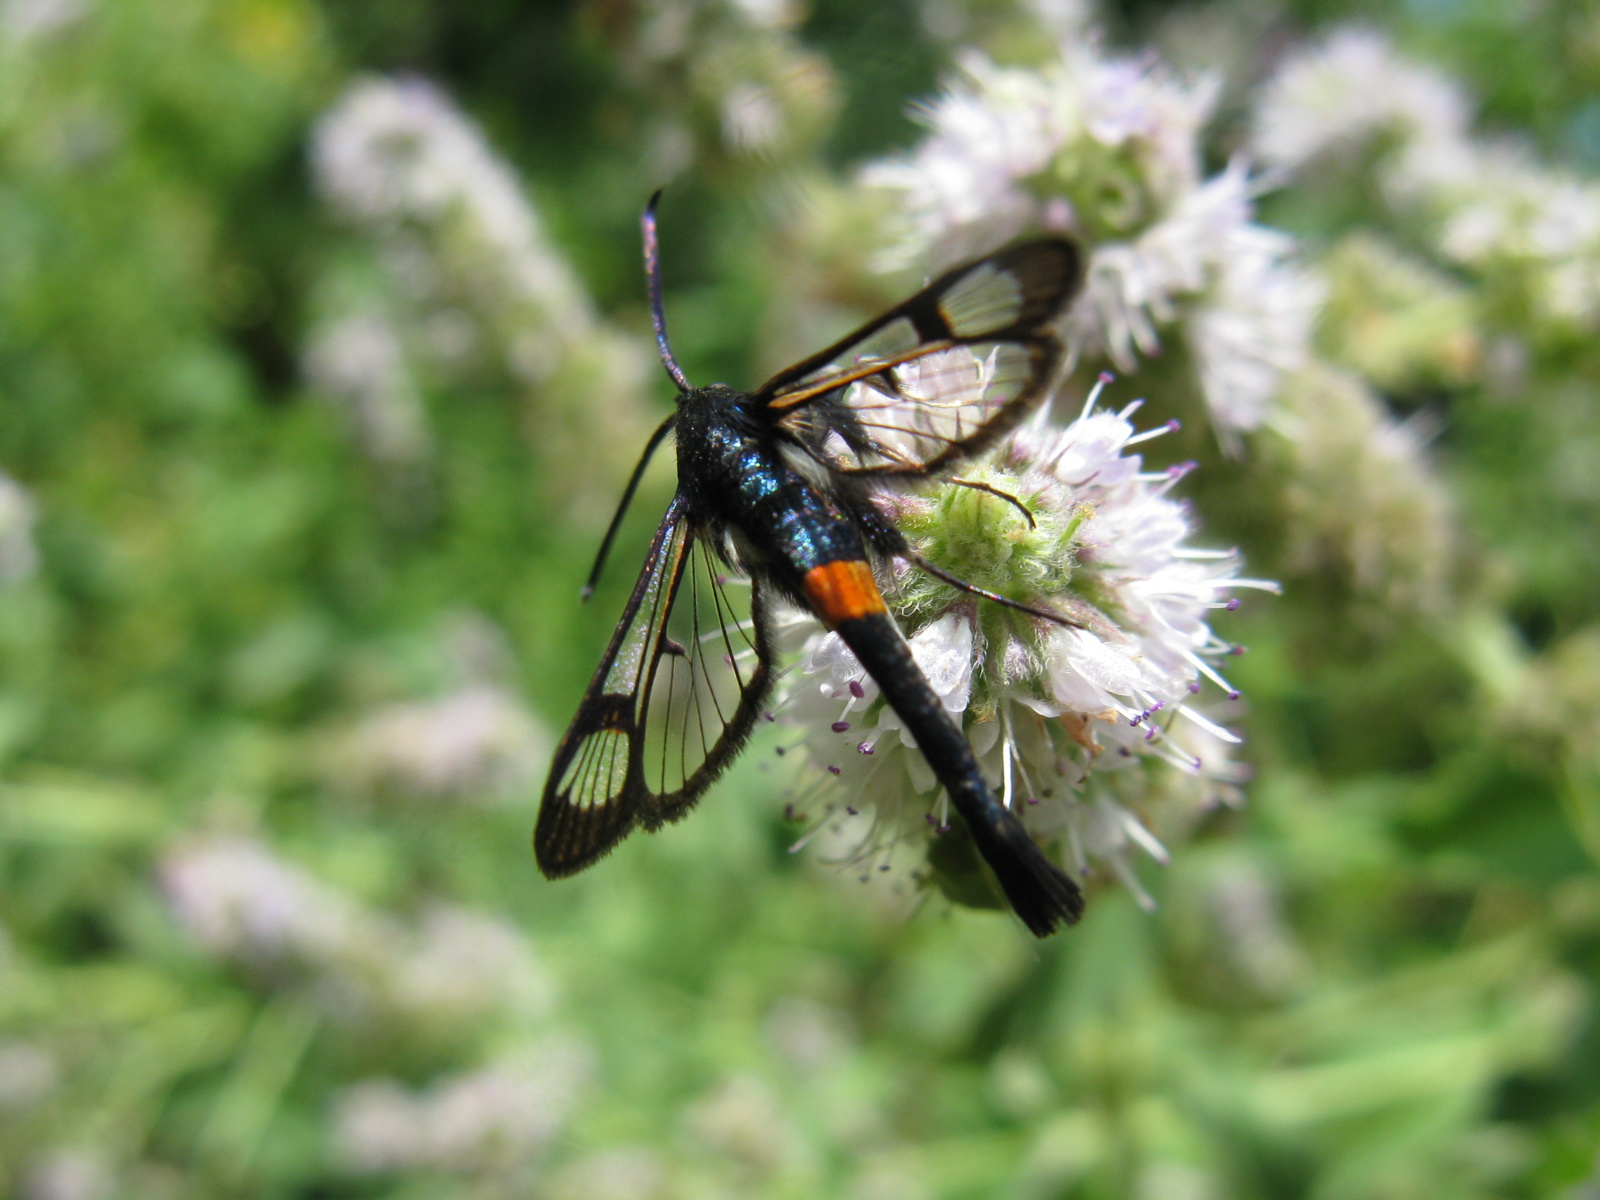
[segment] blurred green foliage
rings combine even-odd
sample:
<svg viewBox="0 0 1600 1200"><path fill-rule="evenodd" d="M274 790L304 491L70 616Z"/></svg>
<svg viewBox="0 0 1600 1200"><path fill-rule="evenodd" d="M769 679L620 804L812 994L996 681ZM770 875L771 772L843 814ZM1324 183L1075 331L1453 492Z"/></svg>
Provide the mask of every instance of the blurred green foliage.
<svg viewBox="0 0 1600 1200"><path fill-rule="evenodd" d="M928 905L910 922L788 850L781 787L753 752L689 820L558 886L537 877L528 849L538 774L410 790L359 759L363 740L456 695L502 706L515 749L565 721L604 641L649 521L632 522L596 601L575 603L611 494L666 386L625 387L586 467L552 454L550 428L582 429L582 379L413 363L428 448L403 470L369 451L301 368L318 323L347 300L417 321L384 238L333 217L307 167L313 124L362 72L416 73L454 96L508 161L594 304L603 337L638 340L647 328L637 264L636 211L661 177L669 314L690 377L748 382L770 355L792 280L823 268L786 258L798 178L846 171L917 136L904 111L973 43L1023 62L1046 42L1022 9L999 2L815 6L793 25L747 17L782 5L683 5L689 32L658 54L649 29L667 6L616 0L528 5L237 0L7 0L0 31L0 467L32 496L37 567L19 561L0 590L0 1194L43 1200L119 1197L1012 1197L1384 1200L1594 1196L1600 1135L1600 717L1597 352L1588 333L1532 343L1514 389L1478 368L1488 339L1529 326L1515 293L1427 262L1359 176L1267 199L1266 218L1307 238L1331 283L1323 352L1373 382L1396 412L1427 412L1466 544L1442 606L1377 605L1345 576L1299 560L1271 509L1294 464L1231 462L1200 441L1196 505L1212 541L1240 540L1256 573L1289 580L1288 595L1231 618L1256 778L1246 811L1218 813L1150 884L1159 914L1102 890L1081 928L1037 946L998 916ZM1275 8L1224 0L1205 8L1128 4L1106 15L1117 38L1141 46L1203 23L1246 46L1244 86L1272 46L1358 15L1388 21L1398 43L1461 78L1485 100L1484 127L1530 133L1546 153L1594 168L1600 11L1592 4L1417 3L1396 12L1341 0ZM283 909L184 925L179 862L217 844L267 846L285 874L245 854L219 866L219 891L263 871ZM718 140L715 101L743 72L784 72L787 142L749 156ZM412 1090L390 1159L360 1156L351 1097L380 1079ZM539 1065L499 1092L449 1088L518 1055ZM437 914L476 914L468 937Z"/></svg>

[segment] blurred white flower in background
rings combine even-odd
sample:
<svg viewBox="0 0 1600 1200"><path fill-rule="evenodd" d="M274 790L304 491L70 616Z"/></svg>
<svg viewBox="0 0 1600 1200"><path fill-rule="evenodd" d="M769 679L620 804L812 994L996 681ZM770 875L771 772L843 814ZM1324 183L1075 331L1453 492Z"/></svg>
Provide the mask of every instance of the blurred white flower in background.
<svg viewBox="0 0 1600 1200"><path fill-rule="evenodd" d="M603 496L636 432L644 437L643 387L654 358L645 341L603 322L581 282L554 243L512 168L493 150L483 133L439 88L422 79L369 77L358 80L317 120L310 153L316 185L332 211L367 237L379 253L396 307L409 309L404 344L446 379L500 371L527 393L530 445L542 462L541 482L559 501L596 514L610 502ZM308 372L351 401L378 446L413 446L412 406L392 354L370 328L339 333L350 316L333 313L319 358L308 359ZM338 301L360 319L374 306L371 298Z"/></svg>
<svg viewBox="0 0 1600 1200"><path fill-rule="evenodd" d="M1306 47L1287 59L1262 90L1255 107L1251 143L1253 153L1266 166L1291 172L1329 152L1357 153L1373 136L1389 134L1408 144L1445 148L1465 137L1470 123L1470 106L1458 86L1438 70L1398 59L1384 35L1369 28L1351 27L1336 32L1319 44Z"/></svg>
<svg viewBox="0 0 1600 1200"><path fill-rule="evenodd" d="M645 1146L625 1146L604 1149L579 1158L552 1172L541 1194L549 1200L651 1200L673 1194L668 1189L668 1169L662 1155L655 1149Z"/></svg>
<svg viewBox="0 0 1600 1200"><path fill-rule="evenodd" d="M116 1179L103 1151L89 1147L61 1147L48 1152L28 1166L22 1178L19 1193L20 1200L107 1200L116 1194Z"/></svg>
<svg viewBox="0 0 1600 1200"><path fill-rule="evenodd" d="M855 1047L855 1032L847 1015L839 1010L802 996L780 999L767 1014L765 1032L769 1043L787 1063L802 1072L815 1071L843 1061Z"/></svg>
<svg viewBox="0 0 1600 1200"><path fill-rule="evenodd" d="M31 42L44 39L77 23L88 14L89 6L81 0L5 0L0 5L0 44L8 42L17 47L25 47Z"/></svg>
<svg viewBox="0 0 1600 1200"><path fill-rule="evenodd" d="M423 657L431 666L430 696L414 699L393 699L366 706L353 718L333 726L319 740L324 775L339 791L352 795L408 800L492 805L523 793L547 766L552 741L545 728L510 684L515 657L503 630L479 612L461 611L446 615L422 642ZM414 681L397 679L389 686L404 693L417 689Z"/></svg>
<svg viewBox="0 0 1600 1200"><path fill-rule="evenodd" d="M523 1017L545 1014L554 1003L553 981L535 958L523 934L500 917L436 901L425 908L405 950L395 958L388 971L388 986L393 1005L402 1011L429 1014L434 1020L448 1020L453 1014L469 1021L492 1007L501 1007Z"/></svg>
<svg viewBox="0 0 1600 1200"><path fill-rule="evenodd" d="M431 433L416 382L409 369L401 337L391 322L378 312L353 312L329 321L312 331L303 357L308 380L321 393L343 405L359 445L378 464L403 467L424 461L432 455Z"/></svg>
<svg viewBox="0 0 1600 1200"><path fill-rule="evenodd" d="M39 1103L53 1092L60 1080L60 1068L54 1056L41 1046L22 1039L0 1040L0 1111L14 1115Z"/></svg>
<svg viewBox="0 0 1600 1200"><path fill-rule="evenodd" d="M1262 997L1283 997L1293 992L1305 979L1311 969L1309 955L1295 937L1285 916L1281 890L1256 862L1241 857L1229 862L1226 870L1216 872L1204 896L1218 935L1218 942L1238 983Z"/></svg>
<svg viewBox="0 0 1600 1200"><path fill-rule="evenodd" d="M763 1080L751 1073L734 1073L688 1107L682 1119L687 1133L711 1152L733 1159L763 1174L776 1173L795 1156L802 1144L799 1134L786 1115L779 1098Z"/></svg>
<svg viewBox="0 0 1600 1200"><path fill-rule="evenodd" d="M641 0L631 5L628 19L613 21L607 29L628 97L636 107L651 146L647 174L665 182L693 167L708 175L729 167L751 178L770 178L791 167L825 136L837 102L829 60L806 46L794 30L806 15L805 6L792 0Z"/></svg>
<svg viewBox="0 0 1600 1200"><path fill-rule="evenodd" d="M1332 153L1356 154L1375 144L1381 150L1376 178L1395 206L1430 218L1433 248L1443 259L1476 272L1521 282L1541 321L1589 332L1600 326L1600 184L1538 164L1527 146L1507 140L1492 141L1471 136L1472 105L1464 92L1436 70L1398 54L1381 33L1354 27L1289 56L1259 93L1251 146L1262 162L1284 174L1300 171Z"/></svg>
<svg viewBox="0 0 1600 1200"><path fill-rule="evenodd" d="M409 925L315 879L308 871L277 856L263 843L250 837L198 835L177 844L160 863L160 882L174 917L207 953L285 979L306 978L333 1014L351 1020L386 1016L443 1029L463 1027L498 1015L519 1018L541 1015L553 1002L553 987L522 933L497 916L437 903L425 908L418 923Z"/></svg>
<svg viewBox="0 0 1600 1200"><path fill-rule="evenodd" d="M365 1174L428 1170L489 1174L517 1170L544 1149L572 1112L595 1071L592 1053L574 1042L554 1042L509 1052L477 1071L443 1077L417 1092L393 1080L371 1080L346 1089L336 1100L332 1136L336 1155L351 1170Z"/></svg>
<svg viewBox="0 0 1600 1200"><path fill-rule="evenodd" d="M307 872L275 856L262 842L244 837L199 837L180 844L161 863L160 878L167 900L179 922L205 950L221 958L272 962L286 957L314 962L336 961L350 947L366 940L368 918L348 897L315 881Z"/></svg>
<svg viewBox="0 0 1600 1200"><path fill-rule="evenodd" d="M349 789L366 792L385 791L428 799L459 798L478 803L492 803L511 795L538 777L549 759L549 736L520 699L502 687L488 683L471 683L434 700L397 703L377 708L337 740L331 755L330 773Z"/></svg>
<svg viewBox="0 0 1600 1200"><path fill-rule="evenodd" d="M433 234L430 248L450 283L477 292L493 306L512 302L522 309L510 364L525 380L536 381L551 372L563 346L589 333L593 318L589 300L569 268L554 251L515 174L491 149L481 133L439 90L425 80L372 78L357 83L318 122L312 145L312 161L317 182L334 208L353 220L392 235L417 226ZM434 283L425 275L412 277L420 284Z"/></svg>
<svg viewBox="0 0 1600 1200"><path fill-rule="evenodd" d="M39 556L33 533L38 508L29 491L9 476L0 471L0 584L19 582L32 576L38 568Z"/></svg>
<svg viewBox="0 0 1600 1200"><path fill-rule="evenodd" d="M1049 426L1045 411L964 477L1018 499L1032 517L991 493L952 484L896 500L892 517L917 553L975 585L1064 614L1079 626L1068 628L966 597L912 568L899 566L885 593L919 664L952 716L964 724L989 782L1043 844L1054 845L1079 872L1102 860L1147 904L1127 858L1137 848L1164 862L1166 851L1135 810L1154 810L1176 797L1189 812L1239 800L1240 769L1227 752L1239 739L1209 715L1213 707L1198 698L1207 682L1231 699L1238 698L1216 665L1237 649L1211 633L1210 612L1236 606L1234 590L1276 586L1240 577L1235 553L1194 549L1188 512L1168 495L1188 466L1148 473L1134 447L1166 429L1136 433L1130 419L1138 403L1117 412L1098 410L1099 386L1065 430ZM870 809L874 819L850 859L871 864L904 838L950 827L947 801L912 740L843 642L832 633L814 635L787 695L787 718L803 727L809 759L835 778L819 791L820 824Z"/></svg>

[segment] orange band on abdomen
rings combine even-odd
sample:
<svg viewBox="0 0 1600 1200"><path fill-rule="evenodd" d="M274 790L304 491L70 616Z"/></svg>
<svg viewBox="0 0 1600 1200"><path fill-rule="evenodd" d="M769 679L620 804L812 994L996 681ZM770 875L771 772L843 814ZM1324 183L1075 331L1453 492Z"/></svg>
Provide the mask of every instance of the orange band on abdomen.
<svg viewBox="0 0 1600 1200"><path fill-rule="evenodd" d="M803 578L803 587L818 616L831 626L850 619L885 612L886 608L868 563L860 560L844 560L824 564L807 571Z"/></svg>

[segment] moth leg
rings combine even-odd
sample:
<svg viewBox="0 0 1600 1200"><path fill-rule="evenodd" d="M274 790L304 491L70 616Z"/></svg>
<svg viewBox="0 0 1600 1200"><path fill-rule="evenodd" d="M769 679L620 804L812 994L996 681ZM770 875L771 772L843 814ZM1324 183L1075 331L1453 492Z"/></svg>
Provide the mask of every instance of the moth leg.
<svg viewBox="0 0 1600 1200"><path fill-rule="evenodd" d="M970 583L938 567L908 547L904 547L896 553L915 566L945 583L961 591L980 597L1009 608L1070 628L1086 628L1082 623L1046 608L1036 606L1012 599Z"/></svg>
<svg viewBox="0 0 1600 1200"><path fill-rule="evenodd" d="M1036 521L1032 513L1017 496L986 483L951 477L943 482L983 492L1004 500L1016 508L1026 519L1031 529L1037 528Z"/></svg>

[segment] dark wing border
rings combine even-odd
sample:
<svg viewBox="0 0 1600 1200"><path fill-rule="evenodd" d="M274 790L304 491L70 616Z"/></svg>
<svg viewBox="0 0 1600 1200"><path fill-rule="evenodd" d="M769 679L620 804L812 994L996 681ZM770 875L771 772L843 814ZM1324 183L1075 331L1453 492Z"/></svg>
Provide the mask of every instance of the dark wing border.
<svg viewBox="0 0 1600 1200"><path fill-rule="evenodd" d="M639 823L652 830L683 815L721 774L750 736L772 684L773 645L761 584L752 578L750 643L757 657L748 681L739 678L740 702L696 768L672 791L655 792L648 786L644 759L652 694L659 678L662 659L674 647L666 631L694 553L711 554L710 543L688 523L686 501L675 497L654 537L626 607L573 720L553 756L533 839L536 860L543 874L552 879L576 874L608 853ZM634 638L639 659L626 690L607 690L620 657ZM600 802L574 803L576 796L597 794ZM719 596L718 611L732 610Z"/></svg>
<svg viewBox="0 0 1600 1200"><path fill-rule="evenodd" d="M664 656L658 650L651 668L651 678L640 704L641 732L637 773L648 799L641 821L650 832L687 814L699 797L718 779L746 744L770 695L775 679L773 668L775 652L764 587L758 576L751 576L749 648L755 650L755 664L747 681L739 674L737 666L730 662L739 691L739 702L733 713L722 721L722 731L693 772L673 791L651 792L645 780L643 757L650 739L645 725ZM726 632L735 616L712 569L708 571L708 583L713 592L723 654L734 660L740 650ZM707 568L715 568L708 539L703 537L685 552L685 563L697 551L707 554ZM675 714L687 725L692 711L686 707ZM694 712L698 715L698 705L715 699L696 697ZM691 586L697 582L690 566ZM698 609L699 597L689 600Z"/></svg>
<svg viewBox="0 0 1600 1200"><path fill-rule="evenodd" d="M794 386L898 320L907 319L923 344L897 362L956 346L1001 341L1054 343L1054 337L1045 329L1082 288L1085 270L1083 253L1076 242L1063 236L1024 241L946 271L916 294L821 351L771 377L751 397L756 406L788 408L850 382L877 374L877 370L844 370L807 383L797 394ZM1054 269L1044 268L1042 280L1023 279L1025 293L1017 315L1005 324L969 334L958 334L940 309L940 300L953 286L978 269L989 266L1015 274L1021 265L1037 270L1037 264L1054 257Z"/></svg>

